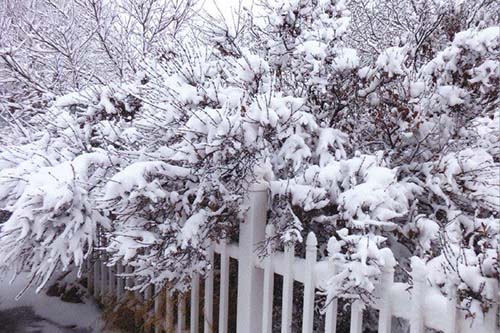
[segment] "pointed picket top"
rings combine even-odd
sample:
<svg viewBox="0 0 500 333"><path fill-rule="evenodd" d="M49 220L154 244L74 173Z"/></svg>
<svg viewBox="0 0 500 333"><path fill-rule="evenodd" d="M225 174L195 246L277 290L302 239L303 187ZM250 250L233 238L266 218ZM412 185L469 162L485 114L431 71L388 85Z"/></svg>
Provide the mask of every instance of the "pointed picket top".
<svg viewBox="0 0 500 333"><path fill-rule="evenodd" d="M318 243L317 240L316 236L315 236L314 232L310 231L307 237L306 244L307 248L316 248Z"/></svg>

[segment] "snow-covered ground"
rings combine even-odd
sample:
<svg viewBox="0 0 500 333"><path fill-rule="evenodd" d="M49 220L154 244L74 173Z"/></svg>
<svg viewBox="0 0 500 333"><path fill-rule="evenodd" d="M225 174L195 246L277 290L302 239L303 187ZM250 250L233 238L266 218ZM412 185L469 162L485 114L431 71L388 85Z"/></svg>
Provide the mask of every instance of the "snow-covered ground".
<svg viewBox="0 0 500 333"><path fill-rule="evenodd" d="M101 332L101 327L100 312L96 304L89 300L79 304L63 302L57 297L49 297L45 293L41 292L37 294L33 288L28 290L19 300L15 300L17 293L22 289L25 276L19 276L11 285L5 278L0 280L0 333L22 333L27 332L50 333L76 332L83 333L88 333Z"/></svg>

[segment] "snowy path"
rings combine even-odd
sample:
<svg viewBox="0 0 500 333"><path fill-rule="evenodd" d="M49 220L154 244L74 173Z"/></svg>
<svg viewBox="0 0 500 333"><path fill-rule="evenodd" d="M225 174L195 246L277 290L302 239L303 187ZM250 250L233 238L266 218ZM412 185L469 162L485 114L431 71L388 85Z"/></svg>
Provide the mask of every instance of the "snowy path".
<svg viewBox="0 0 500 333"><path fill-rule="evenodd" d="M68 332L79 333L100 333L101 322L99 308L92 302L87 300L83 303L77 304L64 302L56 297L50 297L42 293L37 294L33 289L29 289L19 301L15 301L15 296L22 287L23 280L22 276L11 284L4 280L0 280L0 333L64 333Z"/></svg>
<svg viewBox="0 0 500 333"><path fill-rule="evenodd" d="M20 307L8 309L0 311L0 333L23 333L27 332L40 333L64 333L68 332L79 333L93 333L92 328L78 328L73 325L65 326L46 318L43 318L37 315L33 307L25 306L20 306Z"/></svg>

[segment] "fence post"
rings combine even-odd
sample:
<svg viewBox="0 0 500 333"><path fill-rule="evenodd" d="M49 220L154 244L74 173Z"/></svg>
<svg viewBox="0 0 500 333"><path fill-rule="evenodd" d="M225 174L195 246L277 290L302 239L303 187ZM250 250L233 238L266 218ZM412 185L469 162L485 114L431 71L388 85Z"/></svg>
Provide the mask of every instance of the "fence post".
<svg viewBox="0 0 500 333"><path fill-rule="evenodd" d="M256 245L264 239L265 235L265 226L267 218L267 184L263 183L252 184L249 190L248 199L249 209L244 223L240 223L239 240L238 279L237 312L237 333L251 333L260 331L262 323L262 303L264 279L264 271L255 267L253 260Z"/></svg>
<svg viewBox="0 0 500 333"><path fill-rule="evenodd" d="M413 281L413 289L411 294L412 298L412 312L410 322L410 333L424 333L425 331L423 311L425 292L425 287L426 271L425 264L420 258L416 257L411 257L411 263L412 271L411 273Z"/></svg>
<svg viewBox="0 0 500 333"><path fill-rule="evenodd" d="M317 259L317 240L315 234L312 232L310 232L307 237L306 244L306 248L304 290L303 314L303 318L302 333L313 333L314 313L314 298L315 294L314 273L314 267L316 263Z"/></svg>
<svg viewBox="0 0 500 333"><path fill-rule="evenodd" d="M391 326L392 318L390 296L390 291L391 287L394 282L394 270L393 266L385 265L382 272L380 287L381 289L380 301L381 303L379 315L378 332L381 333L391 333Z"/></svg>

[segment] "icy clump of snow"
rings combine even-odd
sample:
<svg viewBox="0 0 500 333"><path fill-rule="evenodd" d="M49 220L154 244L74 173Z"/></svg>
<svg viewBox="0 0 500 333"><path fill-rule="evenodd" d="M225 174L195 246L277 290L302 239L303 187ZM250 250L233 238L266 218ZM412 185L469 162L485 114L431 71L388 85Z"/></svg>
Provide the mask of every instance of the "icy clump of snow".
<svg viewBox="0 0 500 333"><path fill-rule="evenodd" d="M408 50L404 47L390 47L383 51L379 56L376 62L377 67L385 72L390 77L397 75L403 75L405 72L405 67L404 63L407 55Z"/></svg>

